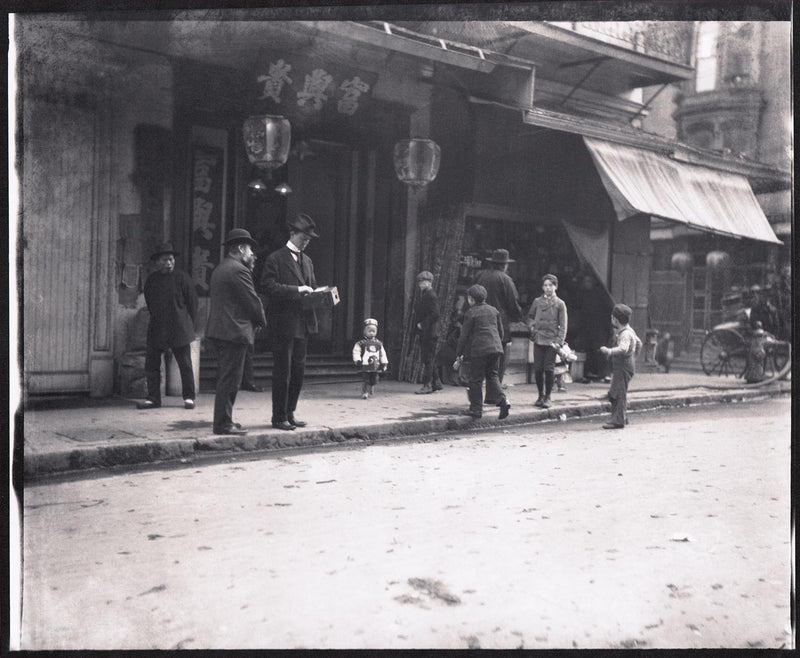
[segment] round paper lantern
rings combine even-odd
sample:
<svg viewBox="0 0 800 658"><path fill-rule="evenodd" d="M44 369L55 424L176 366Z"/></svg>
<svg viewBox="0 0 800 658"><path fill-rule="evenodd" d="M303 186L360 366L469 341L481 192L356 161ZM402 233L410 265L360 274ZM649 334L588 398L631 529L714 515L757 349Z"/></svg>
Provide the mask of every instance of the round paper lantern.
<svg viewBox="0 0 800 658"><path fill-rule="evenodd" d="M693 266L693 256L688 252L683 251L674 253L671 258L671 268L680 272L685 272Z"/></svg>
<svg viewBox="0 0 800 658"><path fill-rule="evenodd" d="M706 266L712 270L723 269L730 265L730 256L727 252L715 250L708 253L706 257Z"/></svg>
<svg viewBox="0 0 800 658"><path fill-rule="evenodd" d="M416 138L397 142L394 147L393 158L396 175L400 181L417 188L423 187L434 180L437 176L441 157L441 149L433 140Z"/></svg>
<svg viewBox="0 0 800 658"><path fill-rule="evenodd" d="M289 121L282 116L266 115L250 116L244 121L243 132L246 152L251 163L263 169L272 170L284 165L287 161L291 143L291 126Z"/></svg>

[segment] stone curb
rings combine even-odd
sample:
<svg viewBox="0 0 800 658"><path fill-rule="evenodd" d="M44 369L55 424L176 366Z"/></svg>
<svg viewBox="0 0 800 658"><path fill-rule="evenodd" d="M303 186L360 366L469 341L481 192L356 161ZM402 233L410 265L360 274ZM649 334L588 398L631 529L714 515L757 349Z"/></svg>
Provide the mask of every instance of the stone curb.
<svg viewBox="0 0 800 658"><path fill-rule="evenodd" d="M244 436L216 436L94 447L24 456L23 475L28 478L121 466L145 465L175 461L184 463L204 454L217 453L267 452L286 449L343 445L369 444L376 441L429 435L457 431L511 427L545 421L562 421L572 418L593 417L610 412L610 402L597 401L514 414L502 421L491 415L476 421L465 416L444 416L440 418L288 432L251 433ZM734 389L719 392L668 396L658 395L630 399L628 407L632 412L706 404L748 401L791 393L791 384L781 383L766 389Z"/></svg>

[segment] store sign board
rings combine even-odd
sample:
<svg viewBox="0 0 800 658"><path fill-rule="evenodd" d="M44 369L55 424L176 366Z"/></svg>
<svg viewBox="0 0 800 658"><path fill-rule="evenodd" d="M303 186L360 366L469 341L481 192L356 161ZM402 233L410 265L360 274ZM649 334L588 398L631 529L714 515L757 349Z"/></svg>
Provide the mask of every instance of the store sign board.
<svg viewBox="0 0 800 658"><path fill-rule="evenodd" d="M222 221L223 191L224 149L203 144L195 144L192 148L191 208L192 226L191 244L192 248L192 276L199 295L208 295L210 273L219 262L219 245L221 241Z"/></svg>
<svg viewBox="0 0 800 658"><path fill-rule="evenodd" d="M369 100L378 74L344 66L318 58L310 58L297 55L265 53L256 69L254 80L257 101L264 106L265 110L289 116L312 118L323 116L353 117L358 115Z"/></svg>

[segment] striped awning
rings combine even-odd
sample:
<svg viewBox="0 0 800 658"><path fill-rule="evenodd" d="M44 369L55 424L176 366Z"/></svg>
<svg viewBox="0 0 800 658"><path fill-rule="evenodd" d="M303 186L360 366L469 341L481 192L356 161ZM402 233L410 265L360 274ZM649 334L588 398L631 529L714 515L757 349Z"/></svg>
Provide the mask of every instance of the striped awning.
<svg viewBox="0 0 800 658"><path fill-rule="evenodd" d="M728 236L781 244L760 206L746 178L740 175L673 160L659 153L588 137L583 137L620 221L638 214L646 214L708 232Z"/></svg>

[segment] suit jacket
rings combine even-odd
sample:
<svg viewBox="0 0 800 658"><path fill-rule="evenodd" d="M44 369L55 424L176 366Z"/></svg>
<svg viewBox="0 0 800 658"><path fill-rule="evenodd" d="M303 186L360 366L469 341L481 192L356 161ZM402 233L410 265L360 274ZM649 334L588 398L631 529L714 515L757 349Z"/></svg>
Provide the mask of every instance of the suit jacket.
<svg viewBox="0 0 800 658"><path fill-rule="evenodd" d="M235 258L227 257L213 270L210 281L210 309L206 332L206 337L215 338L237 343L253 344L255 327L266 325L266 321L263 306L254 288L250 268Z"/></svg>
<svg viewBox="0 0 800 658"><path fill-rule="evenodd" d="M433 288L427 288L420 291L416 304L415 315L417 322L421 325L420 336L423 340L430 340L438 337L439 333L439 320L440 314L438 297Z"/></svg>
<svg viewBox="0 0 800 658"><path fill-rule="evenodd" d="M479 271L474 283L482 285L487 291L486 303L494 307L499 311L503 325L504 335L503 342L508 343L512 341L510 326L510 322L516 322L522 320L522 310L519 303L519 296L515 284L508 274L500 270L491 269Z"/></svg>
<svg viewBox="0 0 800 658"><path fill-rule="evenodd" d="M302 254L302 266L296 262L289 248L285 246L273 252L266 258L260 283L267 296L267 309L270 331L273 336L303 338L318 332L318 320L315 310L303 308L302 297L298 290L299 286L308 285L313 288L317 287L312 261L306 254Z"/></svg>
<svg viewBox="0 0 800 658"><path fill-rule="evenodd" d="M194 325L197 308L197 297L194 283L187 273L177 269L169 273L157 271L149 275L144 287L144 295L150 315L147 338L149 344L160 349L185 346L193 341L195 337Z"/></svg>
<svg viewBox="0 0 800 658"><path fill-rule="evenodd" d="M472 305L465 313L462 328L457 348L457 356L464 356L465 358L485 356L492 354L499 354L503 352L502 340L503 336L502 323L499 312L496 308L485 303Z"/></svg>

